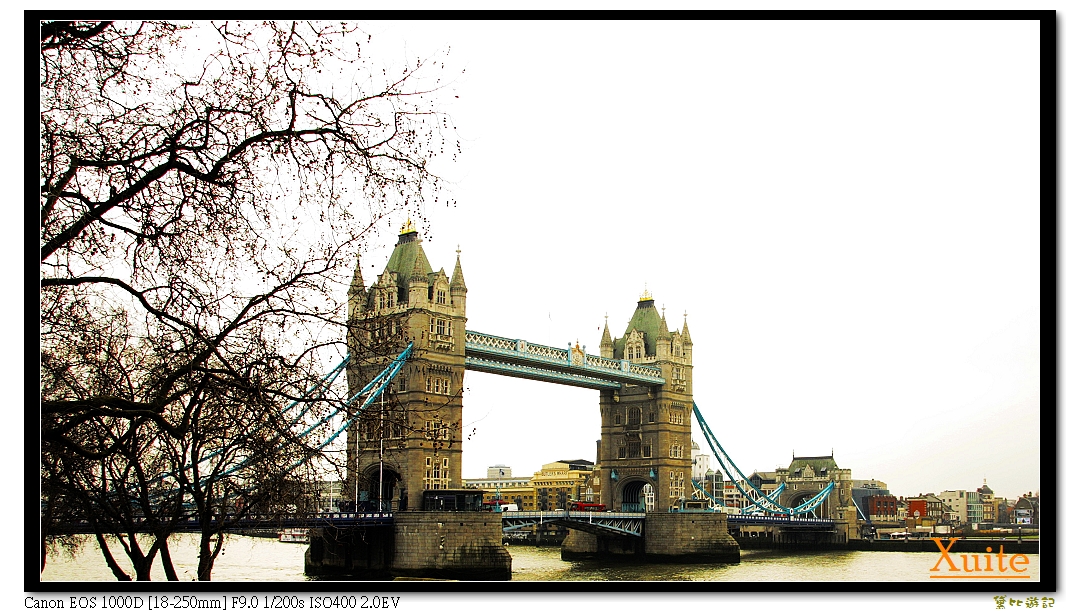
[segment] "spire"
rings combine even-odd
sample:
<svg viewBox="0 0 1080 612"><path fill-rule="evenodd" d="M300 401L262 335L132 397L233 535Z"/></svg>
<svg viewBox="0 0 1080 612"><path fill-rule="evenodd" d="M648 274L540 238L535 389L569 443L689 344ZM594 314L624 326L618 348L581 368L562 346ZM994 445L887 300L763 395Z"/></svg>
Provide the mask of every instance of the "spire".
<svg viewBox="0 0 1080 612"><path fill-rule="evenodd" d="M360 260L358 256L351 284L348 291L349 295L362 295L365 289L362 277Z"/></svg>
<svg viewBox="0 0 1080 612"><path fill-rule="evenodd" d="M682 341L684 345L692 345L692 342L690 336L686 319L687 314L684 310L684 325L681 333L682 337Z"/></svg>
<svg viewBox="0 0 1080 612"><path fill-rule="evenodd" d="M451 280L450 286L452 290L459 289L465 291L466 287L461 267L460 258L460 245L456 251L457 255L457 258Z"/></svg>
<svg viewBox="0 0 1080 612"><path fill-rule="evenodd" d="M662 314L660 323L659 336L663 338L670 338L670 332L666 320L666 307L661 307Z"/></svg>
<svg viewBox="0 0 1080 612"><path fill-rule="evenodd" d="M600 344L600 356L609 359L614 357L614 346L608 326L608 317L605 313L605 320L603 332Z"/></svg>

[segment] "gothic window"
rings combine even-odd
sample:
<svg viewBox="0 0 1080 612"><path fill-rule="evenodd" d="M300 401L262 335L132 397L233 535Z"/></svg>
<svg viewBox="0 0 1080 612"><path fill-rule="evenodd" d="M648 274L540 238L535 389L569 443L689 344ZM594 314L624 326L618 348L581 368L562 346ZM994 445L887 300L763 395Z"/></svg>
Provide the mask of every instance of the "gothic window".
<svg viewBox="0 0 1080 612"><path fill-rule="evenodd" d="M625 446L619 446L618 449L618 458L621 459L625 459L627 451Z"/></svg>
<svg viewBox="0 0 1080 612"><path fill-rule="evenodd" d="M614 415L613 421L614 425L623 425L623 416L621 410L615 410Z"/></svg>
<svg viewBox="0 0 1080 612"><path fill-rule="evenodd" d="M641 447L642 457L646 458L650 458L652 456L651 451L651 444L647 443L643 443Z"/></svg>
<svg viewBox="0 0 1080 612"><path fill-rule="evenodd" d="M679 499L684 497L684 478L681 471L669 471L669 497Z"/></svg>
<svg viewBox="0 0 1080 612"><path fill-rule="evenodd" d="M647 483L642 487L642 491L644 499L645 511L650 512L655 509L655 492L651 483Z"/></svg>
<svg viewBox="0 0 1080 612"><path fill-rule="evenodd" d="M628 458L639 458L641 455L641 446L640 441L636 440L630 440L628 443Z"/></svg>
<svg viewBox="0 0 1080 612"><path fill-rule="evenodd" d="M446 304L446 291L441 289L437 291L436 302L439 304Z"/></svg>
<svg viewBox="0 0 1080 612"><path fill-rule="evenodd" d="M628 425L633 426L640 425L641 421L641 411L639 407L632 407L628 409Z"/></svg>
<svg viewBox="0 0 1080 612"><path fill-rule="evenodd" d="M444 489L449 489L449 458L443 457L443 458L428 456L425 459L425 468L424 487L429 490Z"/></svg>
<svg viewBox="0 0 1080 612"><path fill-rule="evenodd" d="M684 422L684 416L683 411L677 408L672 408L674 409L669 410L669 423L673 424L682 425Z"/></svg>
<svg viewBox="0 0 1080 612"><path fill-rule="evenodd" d="M426 428L427 437L432 440L448 440L450 437L449 429L447 425L440 420L434 420L430 421L427 421Z"/></svg>
<svg viewBox="0 0 1080 612"><path fill-rule="evenodd" d="M683 454L683 446L677 443L673 443L670 448L670 458L682 458Z"/></svg>

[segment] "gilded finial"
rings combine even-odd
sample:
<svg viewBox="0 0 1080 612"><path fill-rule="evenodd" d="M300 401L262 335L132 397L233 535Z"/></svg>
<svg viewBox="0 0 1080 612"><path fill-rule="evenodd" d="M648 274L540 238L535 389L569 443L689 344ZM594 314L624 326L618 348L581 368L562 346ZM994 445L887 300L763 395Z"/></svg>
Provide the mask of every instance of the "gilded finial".
<svg viewBox="0 0 1080 612"><path fill-rule="evenodd" d="M641 295L638 301L645 301L652 300L652 296L647 287L647 282L645 285L645 289Z"/></svg>
<svg viewBox="0 0 1080 612"><path fill-rule="evenodd" d="M415 232L416 230L411 220L411 218L407 218L406 222L402 226L399 235L402 235Z"/></svg>

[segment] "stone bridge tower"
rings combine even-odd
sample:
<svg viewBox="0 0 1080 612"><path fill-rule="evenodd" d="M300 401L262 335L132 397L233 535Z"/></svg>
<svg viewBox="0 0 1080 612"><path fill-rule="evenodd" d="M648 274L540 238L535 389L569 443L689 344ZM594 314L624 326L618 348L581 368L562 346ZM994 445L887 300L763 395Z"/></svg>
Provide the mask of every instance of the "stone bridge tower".
<svg viewBox="0 0 1080 612"><path fill-rule="evenodd" d="M361 502L361 506L374 510L381 499L384 510L394 511L421 508L423 490L461 488L462 412L466 311L466 288L460 262L460 250L451 278L442 269L434 273L424 251L419 234L409 220L402 228L394 250L383 272L370 287L365 288L358 263L349 292L349 348L352 358L347 369L350 394L356 394L412 340L413 354L381 399L377 399L347 432L347 478L343 497Z"/></svg>
<svg viewBox="0 0 1080 612"><path fill-rule="evenodd" d="M601 341L600 356L659 367L666 382L658 387L624 384L619 390L605 390L600 392L601 436L596 475L600 480L601 502L615 511L664 511L692 498L691 422L693 418L692 377L692 344L685 314L681 331L669 331L665 314L658 312L647 290L641 297L622 337L612 340L606 321Z"/></svg>

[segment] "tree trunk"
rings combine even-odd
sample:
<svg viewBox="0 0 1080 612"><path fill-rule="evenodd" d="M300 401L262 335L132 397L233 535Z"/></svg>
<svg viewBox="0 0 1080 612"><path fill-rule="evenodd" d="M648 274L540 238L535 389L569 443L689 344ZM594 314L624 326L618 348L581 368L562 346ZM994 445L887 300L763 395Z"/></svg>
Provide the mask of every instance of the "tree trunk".
<svg viewBox="0 0 1080 612"><path fill-rule="evenodd" d="M179 580L175 570L167 540L168 534L163 535L165 536L159 536L161 545L160 548L161 564L167 580L170 581L177 581Z"/></svg>
<svg viewBox="0 0 1080 612"><path fill-rule="evenodd" d="M118 581L131 581L131 577L126 574L119 566L114 559L100 530L95 530L95 535L100 549L108 566Z"/></svg>
<svg viewBox="0 0 1080 612"><path fill-rule="evenodd" d="M223 542L224 536L223 532L211 533L204 532L201 537L200 542L200 549L198 571L198 581L210 581L212 569L217 557L221 550ZM213 550L211 550L211 542L213 539Z"/></svg>

